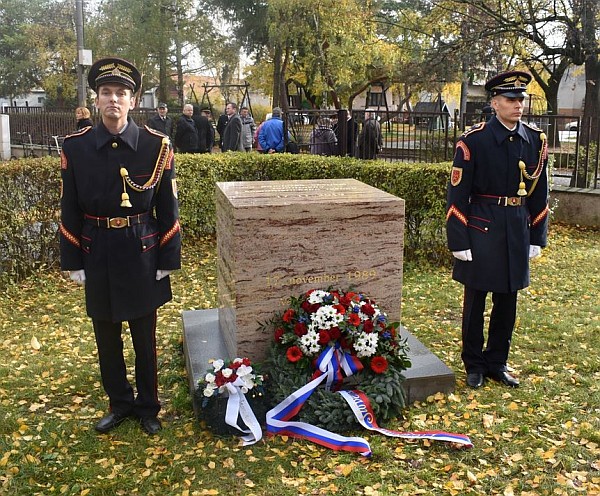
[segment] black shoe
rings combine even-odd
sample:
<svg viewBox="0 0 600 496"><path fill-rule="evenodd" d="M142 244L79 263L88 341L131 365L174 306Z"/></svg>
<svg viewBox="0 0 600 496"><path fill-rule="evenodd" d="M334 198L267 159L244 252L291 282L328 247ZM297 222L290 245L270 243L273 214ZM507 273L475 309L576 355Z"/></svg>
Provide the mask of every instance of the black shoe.
<svg viewBox="0 0 600 496"><path fill-rule="evenodd" d="M106 433L110 431L119 425L130 416L127 414L115 413L111 412L102 418L95 426L95 430L101 433Z"/></svg>
<svg viewBox="0 0 600 496"><path fill-rule="evenodd" d="M484 374L482 373L469 373L468 372L466 381L467 385L471 387L476 389L482 387L485 381Z"/></svg>
<svg viewBox="0 0 600 496"><path fill-rule="evenodd" d="M511 375L506 371L497 371L499 372L489 373L489 377L494 380L502 383L510 387L515 388L519 387L519 382L516 378Z"/></svg>
<svg viewBox="0 0 600 496"><path fill-rule="evenodd" d="M146 433L150 435L154 435L158 433L162 428L161 424L157 417L140 417L140 424L142 428Z"/></svg>

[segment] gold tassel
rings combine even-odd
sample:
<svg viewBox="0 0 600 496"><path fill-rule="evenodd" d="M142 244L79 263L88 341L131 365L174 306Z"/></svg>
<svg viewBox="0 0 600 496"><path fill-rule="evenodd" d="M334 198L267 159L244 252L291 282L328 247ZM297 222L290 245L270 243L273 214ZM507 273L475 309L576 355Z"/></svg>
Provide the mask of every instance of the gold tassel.
<svg viewBox="0 0 600 496"><path fill-rule="evenodd" d="M127 175L128 177L128 172L126 168L122 167L120 170L120 174L123 180L123 187L124 191L121 196L121 202L120 206L122 207L131 208L132 206L131 202L129 200L129 196L126 190L126 183L125 179Z"/></svg>
<svg viewBox="0 0 600 496"><path fill-rule="evenodd" d="M527 196L526 185L524 181L523 174L525 170L526 166L526 165L523 161L519 161L520 175L520 179L519 188L517 192L518 197L519 196Z"/></svg>

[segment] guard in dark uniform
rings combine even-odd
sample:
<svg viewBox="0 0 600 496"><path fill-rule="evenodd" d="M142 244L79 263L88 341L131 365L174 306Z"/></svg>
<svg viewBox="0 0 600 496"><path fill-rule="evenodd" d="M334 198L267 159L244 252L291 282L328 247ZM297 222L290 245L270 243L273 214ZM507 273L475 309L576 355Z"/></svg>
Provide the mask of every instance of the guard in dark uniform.
<svg viewBox="0 0 600 496"><path fill-rule="evenodd" d="M169 140L164 134L149 128L139 128L127 114L135 105L135 95L141 87L141 75L131 63L122 59L107 58L96 62L89 71L88 82L97 94L95 103L101 114L101 121L95 128L88 128L65 138L61 158L62 183L60 236L62 269L70 272L71 279L85 285L87 313L92 319L98 350L102 382L110 401L110 413L98 422L96 430L103 433L109 431L131 416L138 418L143 429L153 435L162 428L157 416L160 408L157 391L157 368L155 334L157 309L172 298L168 273L180 267L180 230L173 155ZM135 352L135 375L137 396L128 380L123 352L122 321L128 321Z"/></svg>
<svg viewBox="0 0 600 496"><path fill-rule="evenodd" d="M529 285L529 259L539 256L547 241L548 203L547 158L547 137L541 130L521 122L527 85L532 78L528 73L514 71L500 74L488 81L485 86L491 97L491 105L495 114L489 121L478 124L462 135L457 143L447 198L447 230L448 246L456 259L452 277L464 285L464 300L462 330L462 357L467 373L467 384L474 388L482 387L486 376L512 387L517 387L520 382L507 371L507 360L516 317L517 291ZM486 343L484 339L484 313L487 293L492 292L493 304Z"/></svg>

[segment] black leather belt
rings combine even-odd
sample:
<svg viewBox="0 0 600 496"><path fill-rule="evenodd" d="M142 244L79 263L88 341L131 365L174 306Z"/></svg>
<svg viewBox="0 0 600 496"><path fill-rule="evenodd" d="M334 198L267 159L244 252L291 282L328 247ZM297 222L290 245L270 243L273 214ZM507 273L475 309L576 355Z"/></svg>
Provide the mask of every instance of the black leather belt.
<svg viewBox="0 0 600 496"><path fill-rule="evenodd" d="M148 212L138 214L125 217L101 217L84 214L84 220L88 223L98 227L110 229L118 229L144 223L148 220L149 216Z"/></svg>
<svg viewBox="0 0 600 496"><path fill-rule="evenodd" d="M518 196L514 197L501 196L489 195L477 195L471 195L470 203L477 203L494 204L499 206L508 207L518 207L526 205L526 197L522 197Z"/></svg>

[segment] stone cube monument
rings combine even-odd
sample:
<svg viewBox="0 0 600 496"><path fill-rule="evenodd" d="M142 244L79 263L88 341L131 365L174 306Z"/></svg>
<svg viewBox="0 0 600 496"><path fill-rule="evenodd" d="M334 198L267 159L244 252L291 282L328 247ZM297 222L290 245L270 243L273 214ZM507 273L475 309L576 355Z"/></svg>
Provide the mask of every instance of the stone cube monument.
<svg viewBox="0 0 600 496"><path fill-rule="evenodd" d="M353 287L372 297L394 322L400 319L403 265L404 200L354 179L233 182L216 184L219 324L227 348L232 356L246 356L254 360L264 360L272 336L260 332L259 323L283 308L290 296L297 296L308 289L347 288Z"/></svg>

